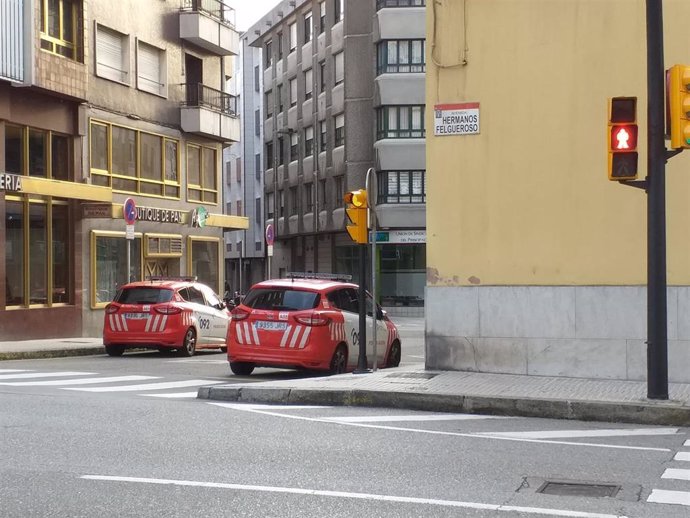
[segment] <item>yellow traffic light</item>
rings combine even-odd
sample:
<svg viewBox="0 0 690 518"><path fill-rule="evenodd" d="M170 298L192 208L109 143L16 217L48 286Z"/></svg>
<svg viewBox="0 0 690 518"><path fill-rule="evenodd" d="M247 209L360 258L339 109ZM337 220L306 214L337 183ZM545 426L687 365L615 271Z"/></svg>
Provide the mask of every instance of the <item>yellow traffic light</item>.
<svg viewBox="0 0 690 518"><path fill-rule="evenodd" d="M675 149L682 148L690 148L690 66L686 65L674 65L669 71L668 98L670 123L671 147Z"/></svg>
<svg viewBox="0 0 690 518"><path fill-rule="evenodd" d="M608 148L608 176L610 180L618 181L623 180L636 180L638 173L638 158L637 145L638 127L636 117L636 97L616 97L609 100L609 116L607 136Z"/></svg>
<svg viewBox="0 0 690 518"><path fill-rule="evenodd" d="M346 228L352 240L360 244L366 244L368 241L368 207L366 190L360 189L358 190L349 192L345 194L344 199L346 205L346 214L350 224L347 225Z"/></svg>

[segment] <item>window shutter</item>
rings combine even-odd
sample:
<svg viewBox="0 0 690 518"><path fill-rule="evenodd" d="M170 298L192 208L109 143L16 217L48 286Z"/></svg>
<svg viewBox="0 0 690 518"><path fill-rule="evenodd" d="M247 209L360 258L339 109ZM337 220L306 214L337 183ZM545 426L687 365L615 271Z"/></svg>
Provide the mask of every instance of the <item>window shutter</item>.
<svg viewBox="0 0 690 518"><path fill-rule="evenodd" d="M122 82L127 81L127 75L124 64L123 55L123 37L119 34L104 27L98 26L97 33L97 45L96 49L97 59L97 75L109 79Z"/></svg>
<svg viewBox="0 0 690 518"><path fill-rule="evenodd" d="M144 43L139 43L138 50L138 87L143 90L158 94L160 94L161 89L160 56L160 50Z"/></svg>

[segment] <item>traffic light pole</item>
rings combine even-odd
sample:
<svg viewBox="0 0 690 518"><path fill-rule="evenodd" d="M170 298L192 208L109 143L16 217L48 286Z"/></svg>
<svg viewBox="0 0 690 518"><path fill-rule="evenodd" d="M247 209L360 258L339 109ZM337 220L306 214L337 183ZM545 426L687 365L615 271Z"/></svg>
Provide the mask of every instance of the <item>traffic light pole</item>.
<svg viewBox="0 0 690 518"><path fill-rule="evenodd" d="M359 286L358 290L359 308L359 327L358 342L359 348L358 365L354 373L365 373L370 372L368 369L368 363L366 353L366 266L367 244L359 244Z"/></svg>
<svg viewBox="0 0 690 518"><path fill-rule="evenodd" d="M648 399L668 399L667 315L666 241L665 200L665 164L667 157L665 146L664 123L665 118L663 29L662 0L646 0L647 46L648 128L648 177L647 182L648 208L648 273L647 302L648 326L647 355Z"/></svg>

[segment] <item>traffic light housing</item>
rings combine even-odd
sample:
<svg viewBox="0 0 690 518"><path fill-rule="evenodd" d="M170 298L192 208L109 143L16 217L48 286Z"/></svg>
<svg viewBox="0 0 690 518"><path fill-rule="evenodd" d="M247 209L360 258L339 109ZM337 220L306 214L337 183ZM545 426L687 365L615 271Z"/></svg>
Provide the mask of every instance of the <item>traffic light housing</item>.
<svg viewBox="0 0 690 518"><path fill-rule="evenodd" d="M690 148L690 66L686 65L674 65L669 72L668 97L670 124L671 146L673 149L684 148Z"/></svg>
<svg viewBox="0 0 690 518"><path fill-rule="evenodd" d="M607 137L608 145L608 176L611 181L632 180L637 179L638 171L638 157L637 146L638 128L636 116L637 97L614 97L609 100L609 117Z"/></svg>
<svg viewBox="0 0 690 518"><path fill-rule="evenodd" d="M346 228L352 240L360 244L366 244L368 241L368 212L367 193L365 188L345 193L344 200L346 204L346 214L349 221Z"/></svg>

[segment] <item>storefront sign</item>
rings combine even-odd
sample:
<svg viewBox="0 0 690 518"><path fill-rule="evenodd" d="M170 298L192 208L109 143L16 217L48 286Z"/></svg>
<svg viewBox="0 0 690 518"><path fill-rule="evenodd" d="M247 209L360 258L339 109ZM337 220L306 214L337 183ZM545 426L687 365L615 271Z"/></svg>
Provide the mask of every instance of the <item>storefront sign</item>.
<svg viewBox="0 0 690 518"><path fill-rule="evenodd" d="M86 204L82 204L82 217L86 219L93 218L112 218L112 204L97 204L92 203Z"/></svg>
<svg viewBox="0 0 690 518"><path fill-rule="evenodd" d="M182 211L170 209L166 209L143 207L136 207L136 221L145 221L165 223L181 223L182 219Z"/></svg>
<svg viewBox="0 0 690 518"><path fill-rule="evenodd" d="M479 103L477 102L453 104L439 104L434 106L434 134L437 136L460 135L476 134L480 133Z"/></svg>
<svg viewBox="0 0 690 518"><path fill-rule="evenodd" d="M22 181L21 176L16 175L7 173L0 173L0 191L22 191Z"/></svg>
<svg viewBox="0 0 690 518"><path fill-rule="evenodd" d="M376 233L376 241L380 243L397 244L422 244L426 243L426 230L397 230L395 231L384 231Z"/></svg>
<svg viewBox="0 0 690 518"><path fill-rule="evenodd" d="M191 216L190 220L191 222L191 226L195 228L202 228L206 225L206 221L208 218L208 213L204 207L197 207L191 212Z"/></svg>

